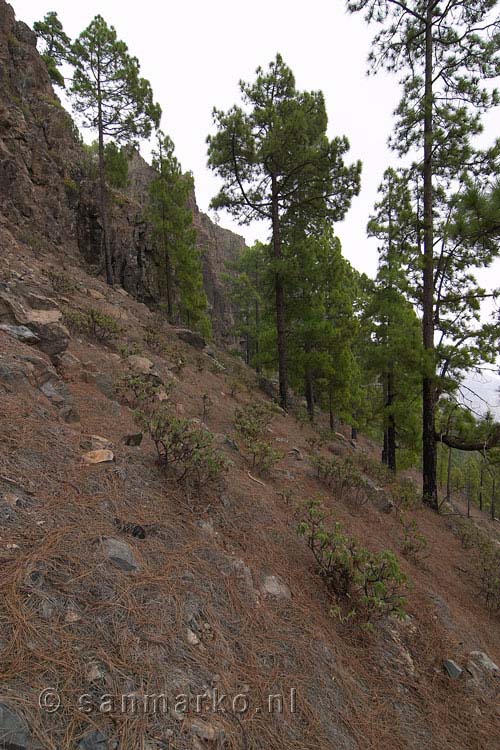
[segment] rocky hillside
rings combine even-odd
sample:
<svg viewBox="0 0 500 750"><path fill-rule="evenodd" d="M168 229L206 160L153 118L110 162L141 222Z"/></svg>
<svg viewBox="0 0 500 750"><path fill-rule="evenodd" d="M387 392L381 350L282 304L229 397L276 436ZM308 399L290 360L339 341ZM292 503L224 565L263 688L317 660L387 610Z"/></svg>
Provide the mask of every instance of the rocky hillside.
<svg viewBox="0 0 500 750"><path fill-rule="evenodd" d="M266 437L280 458L267 476L259 477L235 427L235 411L251 404L266 403L252 375L235 357L205 346L198 336L171 327L121 289L112 289L67 261L66 271L15 240L2 250L0 357L0 747L22 749L134 750L224 748L378 750L492 749L498 746L499 632L497 614L487 606L468 527L403 500L398 489L381 489L367 440L351 445L341 434L319 445L318 434L292 417L276 412ZM334 600L297 528L301 502L318 494L348 534L372 551L391 549L411 581L405 619L382 618L372 630L331 615ZM229 464L227 472L205 487L186 486L158 460L153 441L135 419L143 387L154 411L167 401L171 415L210 435ZM361 491L333 490L318 480L313 464L319 450L324 459L336 456L364 476ZM498 539L498 529L483 521L485 531ZM98 324L93 328L82 325L91 313ZM419 554L419 534L427 540L427 550ZM168 697L168 708L157 704L158 693ZM407 528L418 549L408 549Z"/></svg>
<svg viewBox="0 0 500 750"><path fill-rule="evenodd" d="M102 272L102 235L96 200L96 182L89 169L71 117L63 108L51 85L45 65L37 52L35 35L22 21L16 21L13 9L4 0L0 0L0 229L8 245L12 237L39 253L59 254L62 261L81 258L95 272ZM157 270L154 263L154 242L151 229L144 217L144 204L152 171L139 155L135 154L130 167L130 186L113 201L111 215L113 264L117 281L130 293L139 299L150 302L159 301ZM198 210L193 196L192 206L203 262L205 284L216 336L226 339L233 319L225 296L221 273L225 271L225 261L234 258L244 246L243 238L219 227Z"/></svg>
<svg viewBox="0 0 500 750"><path fill-rule="evenodd" d="M68 117L55 102L31 33L0 0L0 668L0 750L496 750L500 745L500 636L494 566L500 538L499 525L479 515L467 522L452 505L440 516L421 505L411 483L389 483L374 458L380 450L363 437L353 443L342 433L326 436L271 404L257 386L255 374L221 346L207 346L198 334L171 326L147 305L154 291L146 228L133 225L147 169L137 158L128 200L115 208L115 260L122 259L122 287L109 287L95 274L99 229L85 183L78 181L79 150ZM363 593L348 585L342 597L297 531L306 500L320 496L330 523L336 522L366 556L389 551L407 580L395 585L407 597L403 615L363 618ZM239 240L195 214L200 240L210 250L212 281L217 280L223 257L238 249ZM272 416L253 443L242 438L241 412L266 408ZM214 291L213 302L225 314L223 293ZM264 445L271 465L258 471ZM134 254L117 253L134 239Z"/></svg>

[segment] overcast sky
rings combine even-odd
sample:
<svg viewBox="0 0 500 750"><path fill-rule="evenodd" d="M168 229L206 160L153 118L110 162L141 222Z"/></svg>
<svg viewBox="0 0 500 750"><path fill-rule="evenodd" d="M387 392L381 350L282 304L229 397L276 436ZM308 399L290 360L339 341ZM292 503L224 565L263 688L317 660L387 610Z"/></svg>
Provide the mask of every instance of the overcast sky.
<svg viewBox="0 0 500 750"><path fill-rule="evenodd" d="M140 61L143 75L151 81L154 93L163 110L163 129L173 138L182 167L194 173L198 204L206 212L211 198L218 190L218 181L206 167L206 137L212 128L211 112L214 106L226 109L239 100L238 79L251 80L258 65L266 66L279 51L293 71L300 89L321 89L326 97L330 135L348 135L351 145L348 161L363 160L362 193L354 201L345 222L336 226L346 255L357 268L373 275L376 269L376 246L366 240L365 227L383 172L395 157L385 147L399 93L396 81L388 76L366 77L366 62L371 36L361 16L351 16L345 12L343 0L258 0L245 4L229 0L193 1L166 3L143 0L139 3L120 0L89 0L81 3L65 0L12 0L17 16L31 25L49 10L56 10L67 33L74 38L98 12L112 25ZM256 226L241 228L226 215L221 214L220 223L245 235L248 241L267 238L268 227Z"/></svg>
<svg viewBox="0 0 500 750"><path fill-rule="evenodd" d="M365 64L374 28L368 28L360 14L346 14L344 0L256 0L245 4L229 0L188 0L172 3L143 0L139 3L120 0L87 0L81 3L69 0L11 0L18 18L31 25L51 10L56 10L67 33L74 39L98 12L117 29L118 36L128 44L130 52L139 58L143 76L150 80L156 98L163 110L162 129L173 138L182 167L194 173L198 204L204 212L219 186L218 180L206 167L206 136L212 129L211 108L227 109L239 100L238 79L251 80L258 65L266 67L279 51L293 71L299 89L321 89L325 95L329 121L329 135L347 135L351 145L347 160L363 162L362 189L344 221L335 227L342 241L344 253L358 270L374 276L377 264L376 243L366 238L366 226L384 170L390 165L397 165L397 158L386 146L393 124L392 114L401 95L396 79L385 74L367 77ZM269 228L262 226L240 227L225 214L220 215L220 224L244 235L248 242L267 238ZM497 112L488 116L486 138L498 135ZM483 282L497 284L490 271Z"/></svg>

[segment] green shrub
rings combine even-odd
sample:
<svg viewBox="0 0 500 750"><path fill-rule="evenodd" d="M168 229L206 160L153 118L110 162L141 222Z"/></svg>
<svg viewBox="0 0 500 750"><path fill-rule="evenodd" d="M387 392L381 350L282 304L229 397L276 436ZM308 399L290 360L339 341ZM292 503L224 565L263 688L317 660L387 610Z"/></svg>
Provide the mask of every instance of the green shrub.
<svg viewBox="0 0 500 750"><path fill-rule="evenodd" d="M331 490L335 493L338 500L348 496L354 502L367 501L367 496L365 484L362 476L352 461L347 458L341 459L334 456L326 458L326 457L316 455L312 457L312 465L316 470L318 478Z"/></svg>
<svg viewBox="0 0 500 750"><path fill-rule="evenodd" d="M393 478L393 476L386 465L362 453L357 459L359 467L371 478L375 481L381 484L385 484L391 482Z"/></svg>
<svg viewBox="0 0 500 750"><path fill-rule="evenodd" d="M422 555L427 548L428 544L427 538L419 531L415 519L411 519L408 523L401 517L401 522L403 526L404 533L402 545L403 554L407 557L412 559L416 562L420 561Z"/></svg>
<svg viewBox="0 0 500 750"><path fill-rule="evenodd" d="M394 501L397 507L407 509L415 508L421 505L421 495L412 479L405 478L400 478L391 486L391 493Z"/></svg>
<svg viewBox="0 0 500 750"><path fill-rule="evenodd" d="M72 294L76 289L76 284L64 273L51 269L46 272L49 281L54 291L59 294Z"/></svg>
<svg viewBox="0 0 500 750"><path fill-rule="evenodd" d="M144 341L148 348L155 353L159 354L164 353L166 348L164 343L156 330L152 327L148 327L145 332Z"/></svg>
<svg viewBox="0 0 500 750"><path fill-rule="evenodd" d="M489 540L483 539L478 548L478 563L480 582L482 593L485 598L487 606L494 611L500 610L500 549L493 541Z"/></svg>
<svg viewBox="0 0 500 750"><path fill-rule="evenodd" d="M69 177L65 177L64 180L64 184L66 191L69 196L76 196L78 193L78 187L77 183L73 179Z"/></svg>
<svg viewBox="0 0 500 750"><path fill-rule="evenodd" d="M337 599L337 605L332 608L332 614L339 618L344 622L354 618L361 620L369 628L375 619L392 614L401 619L405 614L405 601L403 590L407 583L407 578L401 570L394 554L388 550L377 553L373 553L361 546L352 538L345 535L339 523L335 521L329 528L325 525L326 515L320 499L314 498L306 503L303 517L298 527L298 534L305 538L318 566L319 573ZM347 602L350 608L345 614Z"/></svg>
<svg viewBox="0 0 500 750"><path fill-rule="evenodd" d="M65 313L65 321L68 327L71 330L86 336L92 340L98 341L102 343L107 343L119 336L122 332L122 329L114 318L93 308L83 310L70 310Z"/></svg>
<svg viewBox="0 0 500 750"><path fill-rule="evenodd" d="M127 359L128 357L136 355L141 356L143 352L140 346L137 342L127 342L119 344L117 348L118 352L123 359Z"/></svg>
<svg viewBox="0 0 500 750"><path fill-rule="evenodd" d="M168 398L173 387L173 383L163 384L157 377L145 374L127 374L121 378L117 385L116 390L121 401L127 404L130 408L139 409L143 411L150 411L153 404L157 403L160 392L163 391L166 397Z"/></svg>
<svg viewBox="0 0 500 750"><path fill-rule="evenodd" d="M475 567L479 592L484 598L488 607L492 610L500 611L500 548L497 542L492 539L471 521L465 518L461 518L453 523L453 531L459 536L463 548L472 552Z"/></svg>
<svg viewBox="0 0 500 750"><path fill-rule="evenodd" d="M228 468L228 463L223 454L214 447L214 437L208 430L193 424L190 420L173 416L166 407L159 409L151 416L145 418L144 423L155 445L160 463L164 466L165 470L173 473L179 482L194 486L199 491L204 487L216 484Z"/></svg>
<svg viewBox="0 0 500 750"><path fill-rule="evenodd" d="M235 413L235 428L244 451L251 462L252 468L256 469L262 475L266 475L284 455L273 448L267 435L269 427L273 417L273 408L265 402L256 402L237 409Z"/></svg>

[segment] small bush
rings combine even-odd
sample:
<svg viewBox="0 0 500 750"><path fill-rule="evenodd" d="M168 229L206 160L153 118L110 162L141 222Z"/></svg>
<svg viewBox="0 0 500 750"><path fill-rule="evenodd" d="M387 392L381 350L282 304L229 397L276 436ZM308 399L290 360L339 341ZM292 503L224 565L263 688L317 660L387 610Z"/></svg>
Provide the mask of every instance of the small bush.
<svg viewBox="0 0 500 750"><path fill-rule="evenodd" d="M144 418L144 423L155 445L159 460L166 470L173 473L178 482L194 486L199 491L204 487L217 483L228 468L228 463L223 454L214 447L214 436L207 430L193 424L190 420L175 417L165 408L160 408L152 416Z"/></svg>
<svg viewBox="0 0 500 750"><path fill-rule="evenodd" d="M312 453L316 455L323 446L324 446L325 442L323 438L318 434L314 435L306 438L306 442L308 445Z"/></svg>
<svg viewBox="0 0 500 750"><path fill-rule="evenodd" d="M388 484L393 478L393 476L386 465L366 455L360 455L358 459L358 464L363 471L375 481L381 484Z"/></svg>
<svg viewBox="0 0 500 750"><path fill-rule="evenodd" d="M486 601L487 606L494 611L500 610L500 549L490 540L484 539L478 548L478 563L481 589Z"/></svg>
<svg viewBox="0 0 500 750"><path fill-rule="evenodd" d="M391 493L394 501L397 507L407 509L415 508L421 505L421 496L414 482L410 479L404 478L399 478L393 485L391 489Z"/></svg>
<svg viewBox="0 0 500 750"><path fill-rule="evenodd" d="M154 328L148 327L145 332L144 341L148 348L155 353L160 354L164 352L166 348L164 343L161 338L157 332Z"/></svg>
<svg viewBox="0 0 500 750"><path fill-rule="evenodd" d="M47 277L54 291L59 294L71 294L76 290L76 286L72 280L64 273L52 269L47 271Z"/></svg>
<svg viewBox="0 0 500 750"><path fill-rule="evenodd" d="M374 620L384 616L393 615L400 618L405 616L405 601L403 590L407 583L407 578L401 570L396 557L391 551L385 550L379 553L373 553L361 546L352 538L345 535L339 523L335 522L328 529L325 524L326 515L320 499L316 498L305 504L304 515L298 527L298 534L305 538L318 566L319 573L337 599L337 603L332 609L332 614L341 619L344 623L353 618L361 620L366 627L371 627ZM346 614L344 608L348 601L350 606Z"/></svg>
<svg viewBox="0 0 500 750"><path fill-rule="evenodd" d="M362 476L350 459L340 459L336 457L326 457L315 455L312 459L313 466L316 470L318 478L341 499L348 495L350 499L358 503L363 499L366 503L367 499L365 484Z"/></svg>
<svg viewBox="0 0 500 750"><path fill-rule="evenodd" d="M168 399L174 384L163 384L157 377L148 375L138 374L127 374L121 378L117 386L117 392L120 400L132 408L144 411L150 411L153 404L158 403L159 395L162 390Z"/></svg>
<svg viewBox="0 0 500 750"><path fill-rule="evenodd" d="M140 346L137 342L126 342L118 345L117 349L122 359L126 359L131 356L135 355L142 356L143 352Z"/></svg>
<svg viewBox="0 0 500 750"><path fill-rule="evenodd" d="M484 597L487 607L494 611L500 611L500 548L495 541L468 519L460 518L453 524L453 529L461 541L462 547L472 553L475 567L479 592Z"/></svg>
<svg viewBox="0 0 500 750"><path fill-rule="evenodd" d="M428 544L427 538L420 531L414 518L410 522L406 522L402 517L401 521L403 525L404 533L402 547L403 554L415 562L420 561L423 554L427 548Z"/></svg>
<svg viewBox="0 0 500 750"><path fill-rule="evenodd" d="M267 435L267 431L273 417L273 410L271 406L263 402L257 402L238 408L235 412L235 427L243 448L252 465L262 475L266 475L284 455L273 448Z"/></svg>
<svg viewBox="0 0 500 750"><path fill-rule="evenodd" d="M103 343L107 343L119 336L122 332L121 328L114 318L93 308L85 310L71 310L66 312L65 316L65 320L69 328L74 331L84 335L93 340Z"/></svg>

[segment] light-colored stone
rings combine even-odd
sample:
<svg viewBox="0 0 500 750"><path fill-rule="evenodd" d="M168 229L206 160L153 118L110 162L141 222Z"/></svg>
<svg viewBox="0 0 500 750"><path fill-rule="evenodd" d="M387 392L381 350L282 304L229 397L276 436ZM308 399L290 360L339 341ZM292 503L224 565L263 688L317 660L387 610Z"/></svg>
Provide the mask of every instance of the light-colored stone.
<svg viewBox="0 0 500 750"><path fill-rule="evenodd" d="M187 640L189 644L195 646L200 644L201 642L199 638L194 631L189 628L187 630Z"/></svg>
<svg viewBox="0 0 500 750"><path fill-rule="evenodd" d="M217 730L209 723L198 718L195 718L191 720L190 728L194 735L203 740L210 742L214 741L217 737Z"/></svg>
<svg viewBox="0 0 500 750"><path fill-rule="evenodd" d="M111 447L112 443L107 439L98 435L91 435L82 438L80 442L80 447L85 450L94 452L95 451L100 451L108 449Z"/></svg>
<svg viewBox="0 0 500 750"><path fill-rule="evenodd" d="M264 578L263 583L263 592L274 597L282 599L291 599L291 592L287 585L277 576L273 575L269 575Z"/></svg>
<svg viewBox="0 0 500 750"><path fill-rule="evenodd" d="M87 295L92 299L97 301L105 299L104 295L100 292L97 290L93 290L95 289L88 288L87 291Z"/></svg>
<svg viewBox="0 0 500 750"><path fill-rule="evenodd" d="M128 364L134 372L141 374L149 374L153 368L153 362L147 358L137 355L132 355L127 358Z"/></svg>
<svg viewBox="0 0 500 750"><path fill-rule="evenodd" d="M108 463L114 461L114 455L112 451L108 449L102 450L92 450L87 453L82 457L82 461L87 464L95 464Z"/></svg>
<svg viewBox="0 0 500 750"><path fill-rule="evenodd" d="M67 610L65 617L65 622L69 624L73 624L80 621L82 619L81 614L76 608L70 606Z"/></svg>
<svg viewBox="0 0 500 750"><path fill-rule="evenodd" d="M105 679L106 673L103 667L99 663L94 661L89 664L86 671L86 681L90 683L97 682Z"/></svg>

